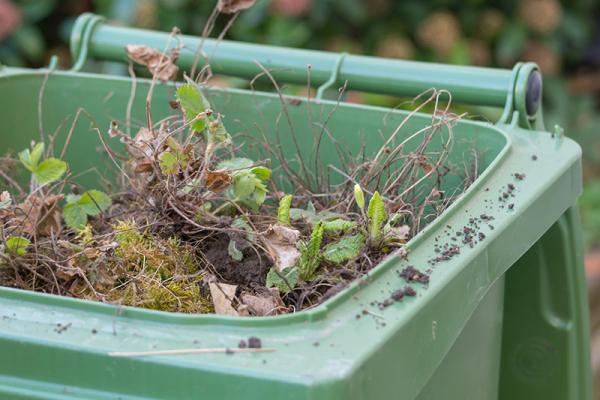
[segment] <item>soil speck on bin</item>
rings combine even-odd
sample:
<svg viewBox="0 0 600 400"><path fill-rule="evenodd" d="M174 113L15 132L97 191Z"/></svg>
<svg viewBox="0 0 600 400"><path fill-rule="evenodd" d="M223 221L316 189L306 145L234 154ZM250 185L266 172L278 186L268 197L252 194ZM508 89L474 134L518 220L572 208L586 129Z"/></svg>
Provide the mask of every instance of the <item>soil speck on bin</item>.
<svg viewBox="0 0 600 400"><path fill-rule="evenodd" d="M407 281L412 282L416 282L420 283L425 284L429 283L429 276L415 268L411 264L402 270L399 275Z"/></svg>
<svg viewBox="0 0 600 400"><path fill-rule="evenodd" d="M248 348L260 349L262 346L261 339L257 337L253 336L248 338Z"/></svg>
<svg viewBox="0 0 600 400"><path fill-rule="evenodd" d="M63 333L71 327L72 323L63 324L59 323L57 323L55 328L54 331L59 334Z"/></svg>

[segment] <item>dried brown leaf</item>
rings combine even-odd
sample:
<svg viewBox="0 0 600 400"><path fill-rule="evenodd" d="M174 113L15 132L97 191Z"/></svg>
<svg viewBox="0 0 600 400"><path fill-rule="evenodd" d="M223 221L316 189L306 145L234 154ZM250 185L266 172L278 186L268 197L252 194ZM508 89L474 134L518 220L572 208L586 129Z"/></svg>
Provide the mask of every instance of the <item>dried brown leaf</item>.
<svg viewBox="0 0 600 400"><path fill-rule="evenodd" d="M231 14L247 9L251 7L255 4L256 0L219 0L217 6L219 12L227 14Z"/></svg>
<svg viewBox="0 0 600 400"><path fill-rule="evenodd" d="M237 285L231 285L222 283L210 282L209 287L214 306L215 313L221 315L229 315L236 316L239 314L235 309L232 304L237 289Z"/></svg>
<svg viewBox="0 0 600 400"><path fill-rule="evenodd" d="M295 266L300 257L300 253L296 247L296 244L300 236L300 232L297 230L292 228L279 225L271 225L268 229L262 236L262 240L272 259L276 268L280 271L286 268Z"/></svg>
<svg viewBox="0 0 600 400"><path fill-rule="evenodd" d="M277 290L271 290L271 291L255 295L247 293L242 294L241 298L242 304L246 306L251 315L262 316L277 315L279 311L285 308L285 306Z"/></svg>
<svg viewBox="0 0 600 400"><path fill-rule="evenodd" d="M169 54L164 54L160 51L143 45L126 45L126 53L131 60L141 65L146 66L152 75L162 81L166 81L173 80L177 75L179 68L173 63L175 63L179 54L179 50L175 49Z"/></svg>
<svg viewBox="0 0 600 400"><path fill-rule="evenodd" d="M13 216L9 224L16 227L23 234L31 236L37 235L42 236L59 235L62 229L61 218L61 212L57 203L64 198L62 194L60 195L54 195L43 198L35 195L30 196L22 203L15 208Z"/></svg>
<svg viewBox="0 0 600 400"><path fill-rule="evenodd" d="M206 179L206 185L207 189L213 192L218 193L224 190L231 185L233 179L231 173L224 171L208 171Z"/></svg>

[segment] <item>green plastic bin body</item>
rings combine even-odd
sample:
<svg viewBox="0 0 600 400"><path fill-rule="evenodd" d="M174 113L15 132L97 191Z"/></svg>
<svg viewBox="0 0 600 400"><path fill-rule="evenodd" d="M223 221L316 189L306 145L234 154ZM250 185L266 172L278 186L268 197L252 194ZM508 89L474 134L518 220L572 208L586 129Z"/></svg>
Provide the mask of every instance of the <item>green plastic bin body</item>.
<svg viewBox="0 0 600 400"><path fill-rule="evenodd" d="M480 151L480 177L457 202L409 243L409 262L393 255L366 276L317 308L290 315L256 318L236 318L211 315L184 315L128 308L0 287L0 399L531 399L591 399L587 305L576 200L581 191L581 151L577 144L562 135L518 127L523 123L493 124L463 120L454 127L455 143L450 159L459 164L471 148ZM66 119L68 127L80 108L87 110L104 132L111 120L124 120L133 82L128 78L79 72L4 68L0 72L0 91L3 101L0 110L0 151L18 151L39 137L40 129L50 133ZM388 297L392 291L406 285L396 272L408 264L427 270L435 243L481 214L494 216L493 224L480 228L486 237L473 247L463 246L457 256L433 267L428 287L413 285L418 295L381 310L371 305ZM209 91L214 107L224 114L227 130L259 136L257 126L272 131L282 106L276 94L231 89ZM367 150L374 151L406 115L404 111L341 103L329 121L332 136L357 151L361 137L367 137ZM79 117L66 158L74 172L94 168L102 176L109 161L96 150L101 144L88 116ZM273 353L201 354L142 357L111 357L110 351L138 351L201 347L233 347L250 336L260 336L265 347L277 349ZM296 131L308 131L307 108L315 115L327 116L336 106L335 101L299 101L287 106ZM155 120L170 114L167 101L173 98L175 84L160 84L154 89L153 110ZM144 123L147 80L138 79L132 106L133 121ZM497 198L509 182L516 186L513 209L502 207ZM431 120L430 115L417 114L402 131L406 135ZM284 151L294 152L287 124L279 124ZM325 163L338 163L332 145L324 143L322 153ZM89 189L99 179L92 173L80 180ZM309 151L311 138L300 135L300 147ZM460 176L449 179L449 189L460 184ZM64 331L56 329L58 323L70 326ZM514 173L525 174L523 181L515 178ZM505 100L488 98L487 104ZM131 30L143 39L143 31Z"/></svg>

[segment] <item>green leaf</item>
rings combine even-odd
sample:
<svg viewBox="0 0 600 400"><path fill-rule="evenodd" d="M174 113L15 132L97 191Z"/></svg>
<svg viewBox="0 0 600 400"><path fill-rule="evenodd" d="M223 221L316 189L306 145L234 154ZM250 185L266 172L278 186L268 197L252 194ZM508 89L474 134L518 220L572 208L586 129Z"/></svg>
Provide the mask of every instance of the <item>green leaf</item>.
<svg viewBox="0 0 600 400"><path fill-rule="evenodd" d="M159 163L161 171L164 175L170 175L175 173L179 171L179 165L177 157L172 153L168 151L165 151L159 155Z"/></svg>
<svg viewBox="0 0 600 400"><path fill-rule="evenodd" d="M216 169L221 170L225 169L228 170L239 170L249 168L251 168L254 163L253 161L247 158L236 157L231 159L221 161L217 164Z"/></svg>
<svg viewBox="0 0 600 400"><path fill-rule="evenodd" d="M54 158L48 158L40 163L36 168L32 171L36 181L41 185L53 182L59 180L63 176L67 169L67 165L64 161Z"/></svg>
<svg viewBox="0 0 600 400"><path fill-rule="evenodd" d="M360 186L361 185L356 184L354 187L354 192L355 200L358 206L361 210L364 210L365 205L365 201L364 194Z"/></svg>
<svg viewBox="0 0 600 400"><path fill-rule="evenodd" d="M235 197L242 199L252 194L256 187L256 178L251 174L241 174L235 177L233 188Z"/></svg>
<svg viewBox="0 0 600 400"><path fill-rule="evenodd" d="M319 254L319 250L322 242L324 230L324 226L323 222L319 222L314 228L311 234L308 245L308 255L312 258L317 258Z"/></svg>
<svg viewBox="0 0 600 400"><path fill-rule="evenodd" d="M365 237L361 234L351 236L347 236L336 242L331 243L326 246L322 252L322 256L324 260L331 262L335 264L340 264L350 260L358 256L363 248L365 243Z"/></svg>
<svg viewBox="0 0 600 400"><path fill-rule="evenodd" d="M20 236L9 236L5 242L5 248L9 253L18 255L19 256L25 256L27 248L30 244L30 240L24 237Z"/></svg>
<svg viewBox="0 0 600 400"><path fill-rule="evenodd" d="M88 216L95 216L109 208L112 203L111 198L103 192L98 190L89 190L80 195L67 195L66 199L67 203L63 209L63 215L66 225L75 230L80 230L84 228L87 223Z"/></svg>
<svg viewBox="0 0 600 400"><path fill-rule="evenodd" d="M385 206L381 198L380 194L376 191L373 195L369 203L367 212L368 220L368 228L369 234L371 239L376 241L380 239L383 233L382 228L383 223L386 219L386 215Z"/></svg>
<svg viewBox="0 0 600 400"><path fill-rule="evenodd" d="M257 189L253 194L252 199L256 206L259 206L263 204L266 198L266 195L267 191L262 189Z"/></svg>
<svg viewBox="0 0 600 400"><path fill-rule="evenodd" d="M33 172L37 167L44 150L44 143L38 143L34 145L33 150L25 149L19 153L19 158L21 162L29 171Z"/></svg>
<svg viewBox="0 0 600 400"><path fill-rule="evenodd" d="M233 228L237 229L244 230L247 232L246 237L247 241L254 242L254 232L251 226L248 222L244 217L237 217L232 221L231 226Z"/></svg>
<svg viewBox="0 0 600 400"><path fill-rule="evenodd" d="M298 269L294 267L290 267L286 268L278 274L273 266L269 271L266 278L266 282L265 286L269 288L271 287L275 287L282 293L288 293L296 287L299 279ZM282 276L285 278L284 280Z"/></svg>
<svg viewBox="0 0 600 400"><path fill-rule="evenodd" d="M300 257L298 265L300 277L306 281L313 280L315 272L321 261L319 253L320 247L322 243L323 235L324 231L323 222L319 221L314 227L309 240L308 244L301 242L299 244Z"/></svg>
<svg viewBox="0 0 600 400"><path fill-rule="evenodd" d="M210 104L197 87L196 85L188 84L179 87L176 92L176 96L185 114L188 121L192 120L199 114L210 108ZM191 124L192 129L199 132L203 131L206 127L206 119L200 119Z"/></svg>
<svg viewBox="0 0 600 400"><path fill-rule="evenodd" d="M278 213L277 218L278 224L282 225L287 226L291 225L290 218L290 211L292 199L292 195L286 195L281 198L279 202Z"/></svg>
<svg viewBox="0 0 600 400"><path fill-rule="evenodd" d="M67 204L63 209L63 215L65 222L71 229L79 231L84 228L87 223L87 215L82 207L75 203L76 204Z"/></svg>
<svg viewBox="0 0 600 400"><path fill-rule="evenodd" d="M357 227L357 223L353 221L350 221L339 218L333 220L324 222L324 231L327 233L338 233L347 231L353 229Z"/></svg>
<svg viewBox="0 0 600 400"><path fill-rule="evenodd" d="M264 181L270 179L271 175L271 169L268 168L263 166L258 166L253 168L249 171L251 172L258 178Z"/></svg>
<svg viewBox="0 0 600 400"><path fill-rule="evenodd" d="M83 193L78 201L78 205L82 208L85 213L90 216L95 216L99 214L107 209L111 206L112 202L111 198L103 192L98 190L90 190Z"/></svg>
<svg viewBox="0 0 600 400"><path fill-rule="evenodd" d="M234 240L230 240L228 247L228 253L231 258L236 261L241 261L243 258L243 253L236 247L236 243Z"/></svg>

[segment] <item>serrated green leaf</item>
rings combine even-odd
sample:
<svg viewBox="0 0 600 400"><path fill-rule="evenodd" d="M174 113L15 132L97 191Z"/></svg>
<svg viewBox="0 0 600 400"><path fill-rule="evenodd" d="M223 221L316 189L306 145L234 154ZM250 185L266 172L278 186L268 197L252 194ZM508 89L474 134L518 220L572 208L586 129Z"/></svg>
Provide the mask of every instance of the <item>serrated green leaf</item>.
<svg viewBox="0 0 600 400"><path fill-rule="evenodd" d="M80 200L81 196L81 195L74 194L70 193L69 195L68 193L65 199L67 203L76 203Z"/></svg>
<svg viewBox="0 0 600 400"><path fill-rule="evenodd" d="M367 213L368 219L368 229L370 238L375 241L380 239L383 233L382 228L383 224L386 219L386 215L385 206L381 198L380 194L376 191L369 202Z"/></svg>
<svg viewBox="0 0 600 400"><path fill-rule="evenodd" d="M79 205L75 203L76 204L67 204L63 209L63 215L65 222L71 229L79 231L84 228L87 222L87 216L84 210Z"/></svg>
<svg viewBox="0 0 600 400"><path fill-rule="evenodd" d="M272 173L271 169L268 168L263 166L258 166L253 168L249 171L251 172L258 178L264 181L270 179Z"/></svg>
<svg viewBox="0 0 600 400"><path fill-rule="evenodd" d="M111 199L108 195L101 191L97 190L90 190L83 193L79 199L77 203L83 210L87 215L91 216L95 216L101 213L110 207L112 203Z"/></svg>
<svg viewBox="0 0 600 400"><path fill-rule="evenodd" d="M228 170L240 170L252 167L253 161L247 158L237 157L230 159L221 161L217 164L216 169L221 170L225 169Z"/></svg>
<svg viewBox="0 0 600 400"><path fill-rule="evenodd" d="M282 197L279 202L277 218L278 224L288 226L291 224L290 217L290 212L292 199L292 195L289 194Z"/></svg>
<svg viewBox="0 0 600 400"><path fill-rule="evenodd" d="M234 182L233 188L234 192L234 196L238 198L238 199L242 199L252 194L256 187L256 178L251 174L245 173L247 174L241 174L235 177Z"/></svg>
<svg viewBox="0 0 600 400"><path fill-rule="evenodd" d="M168 151L165 151L159 155L159 164L161 171L164 175L170 175L175 173L179 171L179 165L177 157L172 153Z"/></svg>
<svg viewBox="0 0 600 400"><path fill-rule="evenodd" d="M278 289L282 293L288 293L296 287L299 279L298 269L294 267L289 267L278 273L273 267L269 271L266 278L266 282L265 286L269 288L274 287ZM285 278L283 280L282 276Z"/></svg>
<svg viewBox="0 0 600 400"><path fill-rule="evenodd" d="M329 221L325 221L323 226L326 233L338 233L347 231L353 229L357 227L357 223L353 221L350 221L339 218Z"/></svg>
<svg viewBox="0 0 600 400"><path fill-rule="evenodd" d="M24 237L20 236L9 236L5 242L5 248L7 252L21 256L25 255L28 247L30 243L30 240Z"/></svg>
<svg viewBox="0 0 600 400"><path fill-rule="evenodd" d="M189 121L197 117L198 114L201 113L210 108L210 104L198 88L194 85L188 84L179 87L176 92L176 96L186 116L186 119ZM206 128L206 119L198 119L191 126L194 131L201 132Z"/></svg>
<svg viewBox="0 0 600 400"><path fill-rule="evenodd" d="M33 150L25 149L19 153L19 158L21 162L29 171L33 172L37 167L44 150L44 143L38 143L34 145Z"/></svg>
<svg viewBox="0 0 600 400"><path fill-rule="evenodd" d="M48 158L37 165L37 167L32 171L36 181L41 185L53 182L59 180L63 176L67 169L67 165L64 161L54 158Z"/></svg>
<svg viewBox="0 0 600 400"><path fill-rule="evenodd" d="M230 240L228 247L228 253L231 258L236 261L241 261L243 258L243 253L236 247L236 243L234 240Z"/></svg>
<svg viewBox="0 0 600 400"><path fill-rule="evenodd" d="M365 238L361 233L356 235L344 237L338 241L329 244L323 249L322 256L324 260L337 264L340 264L350 260L358 256L363 248L365 243Z"/></svg>
<svg viewBox="0 0 600 400"><path fill-rule="evenodd" d="M365 201L364 194L360 185L356 184L354 187L354 192L355 200L358 206L361 210L364 210L365 205Z"/></svg>

